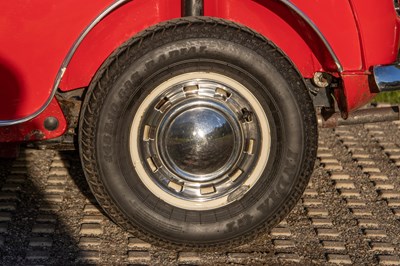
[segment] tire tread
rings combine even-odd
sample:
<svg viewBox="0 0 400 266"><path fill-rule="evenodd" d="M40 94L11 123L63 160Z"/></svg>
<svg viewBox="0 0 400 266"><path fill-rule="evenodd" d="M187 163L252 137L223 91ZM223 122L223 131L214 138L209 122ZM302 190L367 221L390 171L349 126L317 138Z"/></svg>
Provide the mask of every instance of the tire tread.
<svg viewBox="0 0 400 266"><path fill-rule="evenodd" d="M286 55L265 37L246 27L233 22L216 18L204 17L195 17L191 18L182 18L161 23L138 34L118 48L106 61L98 71L92 81L82 107L79 129L79 138L81 159L87 181L94 195L107 214L118 224L145 241L168 248L208 251L222 249L247 243L258 235L267 232L287 215L300 198L307 184L313 169L317 146L317 125L313 105L303 80L300 74ZM118 75L125 70L119 63L121 57L132 59L133 50L143 48L146 39L154 40L158 36L164 35L166 31L179 31L183 29L193 28L197 29L200 24L204 27L220 27L245 33L261 41L256 41L252 38L247 39L258 47L254 50L262 56L275 59L272 63L284 76L293 89L293 94L304 117L304 129L310 134L305 134L305 147L300 176L300 182L295 191L285 203L282 209L270 222L247 234L238 239L219 244L208 245L190 244L183 245L154 237L129 222L122 212L117 209L116 205L108 195L104 186L99 176L95 148L95 129L97 122L96 115L100 109L108 93L108 84L112 84ZM236 41L232 33L231 41Z"/></svg>

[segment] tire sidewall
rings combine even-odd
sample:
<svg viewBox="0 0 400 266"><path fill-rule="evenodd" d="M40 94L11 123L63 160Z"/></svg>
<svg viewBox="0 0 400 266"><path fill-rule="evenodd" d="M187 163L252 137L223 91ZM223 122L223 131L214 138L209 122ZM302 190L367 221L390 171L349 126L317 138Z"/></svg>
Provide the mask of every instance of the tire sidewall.
<svg viewBox="0 0 400 266"><path fill-rule="evenodd" d="M302 118L303 114L294 94L293 86L301 88L302 84L291 84L282 74L282 70L270 63L275 58L268 58L268 54L261 55L255 51L254 44L241 40L236 41L211 38L197 38L181 36L180 40L166 40L161 44L151 49L138 50L134 56L120 63L123 70L120 74L112 77L105 100L99 111L94 142L99 175L104 188L112 201L135 228L141 228L146 234L150 233L173 242L210 244L227 241L255 230L275 225L294 205L308 181L305 177L299 174L304 163L305 137L305 129ZM231 77L249 88L264 108L271 128L272 145L267 165L260 179L251 191L238 201L212 211L190 211L179 209L159 200L149 192L137 175L129 154L129 132L135 111L151 89L172 76L189 71L203 71L207 64L212 66L211 71Z"/></svg>

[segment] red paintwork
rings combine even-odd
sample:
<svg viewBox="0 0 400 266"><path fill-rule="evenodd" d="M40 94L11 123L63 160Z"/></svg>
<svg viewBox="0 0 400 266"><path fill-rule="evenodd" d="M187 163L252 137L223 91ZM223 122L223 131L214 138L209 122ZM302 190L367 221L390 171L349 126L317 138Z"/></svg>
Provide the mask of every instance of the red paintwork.
<svg viewBox="0 0 400 266"><path fill-rule="evenodd" d="M390 64L396 61L399 47L399 30L400 22L393 8L393 1L382 1L366 4L365 0L350 0L354 13L354 17L358 27L358 34L360 39L361 51L363 66L361 71L352 71L348 69L342 74L345 98L348 112L364 105L376 95L377 91L369 80L373 65L381 65ZM350 52L346 56L351 57Z"/></svg>
<svg viewBox="0 0 400 266"><path fill-rule="evenodd" d="M362 53L364 64L363 70L370 70L371 66L385 64L390 64L395 61L398 53L399 29L400 24L393 8L393 1L376 1L376 4L366 3L366 0L351 0L354 10L354 14L355 18L358 23L359 34L362 46ZM351 56L351 54L347 54L347 56Z"/></svg>
<svg viewBox="0 0 400 266"><path fill-rule="evenodd" d="M304 77L311 77L318 70L335 71L336 67L319 39L305 23L278 1L263 0L251 1L232 0L228 1L216 1L208 0L209 4L206 8L211 16L217 16L236 21L255 29L270 39L290 57ZM339 5L334 1L325 1L321 4L320 1L308 1L298 0L293 2L312 19L326 36L340 58L348 69L359 69L361 65L359 43L356 26L353 18L351 9L348 2L344 2ZM334 16L340 16L340 20L334 23L326 15L322 15L321 10L328 10ZM341 37L346 38L349 42L343 42L343 39L338 39L337 32L337 28L342 26L346 29L342 33ZM353 53L351 57L346 56L348 52Z"/></svg>
<svg viewBox="0 0 400 266"><path fill-rule="evenodd" d="M143 17L137 14L135 21L126 22L131 19L131 14L135 14L135 10L144 10L136 6L145 6L150 1L142 0L136 1L126 5L109 16L106 20L99 24L82 44L77 52L64 76L61 86L61 90L70 90L79 87L86 87L90 82L93 75L101 64L109 55L114 50L132 35L150 25L155 24L160 20L166 20L171 18L180 16L180 0L169 1L164 5L164 9L160 7L156 10L169 10L172 14L165 14L163 18L154 9L153 5L147 7L146 13L151 15ZM312 76L316 68L321 70L321 66L306 44L295 30L292 29L287 23L272 12L255 2L248 0L223 1L205 0L205 15L217 17L228 18L246 25L262 33L274 42L290 56L304 76ZM275 27L272 27L265 23L259 23L264 19L270 22ZM121 21L126 24L130 23L130 27L119 27ZM176 8L173 14L171 6L173 2ZM105 35L110 42L102 42ZM286 33L282 38L282 32Z"/></svg>
<svg viewBox="0 0 400 266"><path fill-rule="evenodd" d="M58 137L64 134L67 128L67 122L59 105L56 99L54 98L47 108L40 115L26 123L10 126L0 127L0 142L18 142L27 141L44 140ZM53 131L49 131L44 127L44 123L45 119L50 116L57 117L59 121L59 125L57 129Z"/></svg>
<svg viewBox="0 0 400 266"><path fill-rule="evenodd" d="M180 0L158 0L154 1L142 0L135 0L126 4L112 13L95 27L80 46L70 64L60 85L61 90L66 91L88 86L93 76L108 56L124 42L139 32L162 21L170 20L181 16L181 4Z"/></svg>
<svg viewBox="0 0 400 266"><path fill-rule="evenodd" d="M353 110L362 106L368 103L371 99L373 97L377 94L377 91L371 90L369 86L369 75L364 73L354 74L348 74L344 73L342 76L343 81L343 85L344 95L346 99L346 106L347 110Z"/></svg>
<svg viewBox="0 0 400 266"><path fill-rule="evenodd" d="M301 8L319 28L326 38L332 47L336 55L337 55L345 70L361 70L362 66L360 44L358 36L357 27L349 1L340 1L340 3L336 0L324 0L322 5L321 1L315 1L293 0L292 2ZM319 45L314 49L321 49Z"/></svg>
<svg viewBox="0 0 400 266"><path fill-rule="evenodd" d="M245 25L261 33L273 42L290 57L304 77L312 77L315 71L322 70L335 71L336 67L316 36L304 24L298 23L298 17L294 15L283 5L278 2L267 0L262 1L242 0L205 0L205 15L208 16L225 18ZM137 6L150 2L137 0L126 5L115 12L95 28L78 50L67 71L60 86L62 90L69 90L81 87L86 87L99 66L109 55L114 50L126 40L137 32L157 22L157 17L143 17L137 16L137 21L131 22L130 27L118 27L122 21L127 24L126 19L137 10L143 10ZM338 13L343 13L343 24L352 29L345 37L351 40L350 45L353 49L347 49L354 55L348 60L350 69L354 71L353 64L357 65L359 70L361 66L361 58L356 27L349 4L339 6L331 2L326 5L326 9L336 9ZM168 10L172 10L170 6L176 6L176 11L160 21L180 16L180 1L168 1ZM100 42L109 31L113 35L107 34L107 38L113 41L107 42ZM149 6L148 14L155 14L154 6ZM329 23L327 30L333 32L335 29L333 24ZM313 8L313 12L318 14L319 10ZM357 61L350 64L350 60ZM306 31L309 35L303 35ZM338 43L343 46L342 41Z"/></svg>
<svg viewBox="0 0 400 266"><path fill-rule="evenodd" d="M330 0L291 0L295 4L311 18L329 42L344 68L344 73L337 73L335 64L318 37L304 21L278 1L272 0L205 0L205 15L232 20L245 25L259 32L272 41L287 54L305 78L313 77L314 72L324 70L342 78L346 111L350 111L366 102L373 96L367 82L369 71L373 65L392 63L396 58L399 40L398 21L393 8L392 0L373 1L355 0L344 1ZM16 0L0 2L0 31L2 38L0 49L0 82L1 86L0 109L0 121L21 118L33 113L43 105L50 94L57 72L68 51L81 32L101 11L114 2L113 0L90 0L86 1L74 0L45 0L37 1ZM135 34L154 24L180 16L180 0L133 0L112 13L102 21L90 32L77 51L67 69L59 88L65 91L88 86L99 67L115 49ZM25 134L36 128L41 129L46 113L42 113L38 118L10 128L20 133L8 137L4 135L5 129L0 127L0 141L20 141ZM44 137L51 138L61 134L57 132L47 132ZM56 109L54 103L45 112ZM58 112L57 117L64 120L62 113Z"/></svg>
<svg viewBox="0 0 400 266"><path fill-rule="evenodd" d="M81 1L77 0L65 0L61 1L47 0L34 1L16 0L14 1L0 1L0 80L1 88L0 107L0 120L7 120L25 117L37 111L45 102L49 96L62 61L70 48L81 32L112 0Z"/></svg>

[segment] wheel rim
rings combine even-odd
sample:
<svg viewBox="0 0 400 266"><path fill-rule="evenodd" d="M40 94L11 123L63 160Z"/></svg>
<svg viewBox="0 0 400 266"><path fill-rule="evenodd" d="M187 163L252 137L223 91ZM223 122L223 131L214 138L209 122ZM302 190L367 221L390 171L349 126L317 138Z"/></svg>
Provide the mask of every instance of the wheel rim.
<svg viewBox="0 0 400 266"><path fill-rule="evenodd" d="M176 76L162 83L149 94L140 105L134 116L130 133L130 152L133 164L140 179L149 190L160 199L176 207L192 210L208 210L224 206L239 199L251 189L260 177L268 161L271 140L268 119L261 105L254 95L242 84L226 76L214 73L194 72Z"/></svg>

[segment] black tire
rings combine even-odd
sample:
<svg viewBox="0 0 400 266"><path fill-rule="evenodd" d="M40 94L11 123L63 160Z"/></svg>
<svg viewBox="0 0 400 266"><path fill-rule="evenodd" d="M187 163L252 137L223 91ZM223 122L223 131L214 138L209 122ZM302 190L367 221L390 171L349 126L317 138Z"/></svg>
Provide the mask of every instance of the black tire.
<svg viewBox="0 0 400 266"><path fill-rule="evenodd" d="M302 195L313 169L317 146L317 129L313 105L302 78L288 58L270 42L260 35L243 26L220 19L203 17L179 19L160 24L139 34L126 43L107 60L98 72L89 89L82 108L80 124L80 152L86 178L98 202L115 222L144 240L161 246L178 248L211 249L246 243L261 233L269 230L285 217ZM133 132L143 132L143 125L132 129L132 124L145 99L158 86L177 76L193 72L200 73L215 73L216 77L224 76L241 84L258 100L268 122L270 134L270 144L266 148L266 140L256 147L254 153L260 155L269 148L268 160L261 169L260 176L244 191L238 193L242 187L232 187L232 191L225 192L236 195L233 200L211 208L206 202L205 209L191 209L163 200L164 195L155 195L143 181L142 175L154 176L150 172L152 164L147 165L144 148L133 149L137 155L131 154L132 144L129 139ZM261 162L258 158L248 162L255 168ZM137 163L144 169L146 174L138 174ZM258 124L252 132L264 132ZM135 155L141 160L134 165L132 161ZM143 135L138 135L137 142L142 141ZM137 144L138 148L148 144ZM256 116L257 121L264 121Z"/></svg>

